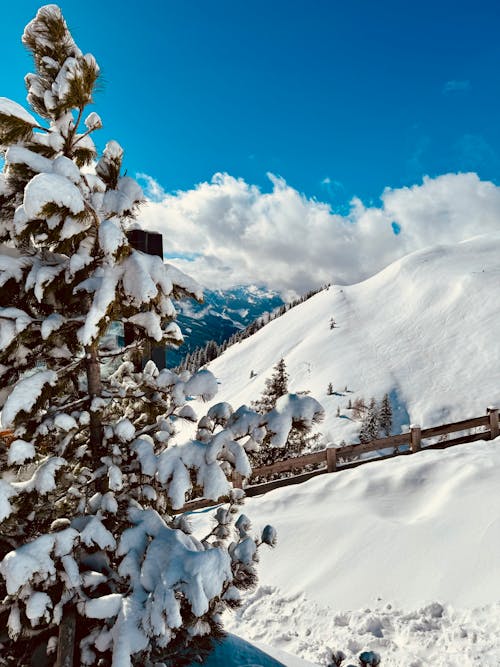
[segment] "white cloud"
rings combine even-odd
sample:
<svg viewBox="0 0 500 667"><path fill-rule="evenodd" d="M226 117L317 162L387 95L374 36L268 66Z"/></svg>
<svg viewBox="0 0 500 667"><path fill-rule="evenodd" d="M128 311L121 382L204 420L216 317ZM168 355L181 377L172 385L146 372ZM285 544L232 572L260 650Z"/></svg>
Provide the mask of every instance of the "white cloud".
<svg viewBox="0 0 500 667"><path fill-rule="evenodd" d="M443 93L446 94L460 92L464 92L470 90L471 85L469 80L448 80L444 85L443 89Z"/></svg>
<svg viewBox="0 0 500 667"><path fill-rule="evenodd" d="M210 183L204 182L187 191L163 195L161 201L147 201L139 218L145 228L162 232L167 256L178 256L174 263L209 288L224 288L240 284L260 284L285 293L292 291L300 293L326 282L353 283L368 277L398 258L414 250L437 244L458 242L479 234L500 229L500 188L490 182L481 181L475 173L446 174L433 179L426 177L421 185L398 189L386 189L382 194L380 207L367 207L358 199L353 199L349 213L345 216L334 213L328 204L307 198L281 179L271 174L272 192L265 193L255 186L226 174L216 174ZM395 236L393 223L402 230ZM153 192L162 192L159 185Z"/></svg>
<svg viewBox="0 0 500 667"><path fill-rule="evenodd" d="M165 198L166 194L165 190L161 186L156 180L147 174L143 173L137 173L136 178L140 183L142 188L145 195L149 200L156 202L161 201Z"/></svg>

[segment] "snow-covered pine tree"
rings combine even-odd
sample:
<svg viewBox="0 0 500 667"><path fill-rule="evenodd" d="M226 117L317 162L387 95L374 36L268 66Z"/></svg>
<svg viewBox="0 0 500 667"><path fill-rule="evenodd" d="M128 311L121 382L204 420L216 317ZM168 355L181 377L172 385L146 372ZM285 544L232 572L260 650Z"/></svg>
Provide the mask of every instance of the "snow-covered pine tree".
<svg viewBox="0 0 500 667"><path fill-rule="evenodd" d="M269 465L277 461L296 456L312 448L319 440L321 434L311 434L313 422L307 420L303 423L299 420L291 427L284 450L274 447L269 437L265 438L261 447L253 449L251 455L252 464L256 467ZM280 398L286 395L288 391L288 375L285 362L282 357L274 368L274 374L265 381L265 388L260 398L251 404L253 409L262 414L279 408L278 403ZM323 411L320 412L313 421L317 423L323 419ZM299 399L306 397L306 392L300 392L296 395Z"/></svg>
<svg viewBox="0 0 500 667"><path fill-rule="evenodd" d="M379 437L379 431L380 431L378 410L375 399L372 397L367 411L363 419L359 435L360 443L367 443Z"/></svg>
<svg viewBox="0 0 500 667"><path fill-rule="evenodd" d="M327 387L327 395L333 395L334 391L333 388L333 384L330 382Z"/></svg>
<svg viewBox="0 0 500 667"><path fill-rule="evenodd" d="M171 445L176 420L197 420L187 397L211 398L217 389L214 377L204 370L192 376L158 369L150 361L140 373L126 355L114 374L102 375L102 363L113 353L99 345L111 321L120 319L136 328L137 338L160 344L179 344L183 338L174 320L173 300L183 296L202 297L197 283L157 258L132 249L125 235L143 195L136 181L121 174L123 150L114 140L108 143L99 161L91 134L103 126L96 112L84 115L100 71L93 57L77 48L57 5L42 7L24 32L23 41L34 57L35 73L27 75L28 101L39 120L17 103L0 97L0 149L5 162L0 182L0 360L2 426L14 431L14 441L0 445L0 622L8 633L0 638L0 665L28 665L36 648L50 653L49 664L111 665L117 667L160 661L172 667L199 650L201 639L219 630L221 610L238 604L239 590L254 583L257 548L276 539L270 526L257 539L249 533L249 520L242 516L233 524L242 492L232 490L228 478L234 469L245 477L251 471L245 449L266 437L283 447L292 424L315 419L322 409L312 397L282 397L283 408L262 416L244 407L232 415L226 426L217 423L204 439ZM201 541L192 536L185 516L175 513L197 490L208 498L229 497L233 502L217 511L213 530Z"/></svg>
<svg viewBox="0 0 500 667"><path fill-rule="evenodd" d="M289 377L286 368L286 363L282 357L274 367L272 376L265 380L265 388L260 398L252 403L251 406L255 411L263 413L273 409L275 407L277 399L288 392L288 381Z"/></svg>
<svg viewBox="0 0 500 667"><path fill-rule="evenodd" d="M390 436L392 430L393 420L393 415L391 403L387 392L383 397L383 398L380 404L379 411L379 423L380 429L386 436Z"/></svg>

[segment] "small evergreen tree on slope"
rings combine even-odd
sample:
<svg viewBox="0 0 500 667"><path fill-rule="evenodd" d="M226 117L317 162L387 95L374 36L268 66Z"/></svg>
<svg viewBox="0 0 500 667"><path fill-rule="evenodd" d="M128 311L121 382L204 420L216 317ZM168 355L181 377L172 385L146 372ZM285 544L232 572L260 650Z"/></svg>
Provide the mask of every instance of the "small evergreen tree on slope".
<svg viewBox="0 0 500 667"><path fill-rule="evenodd" d="M289 376L286 370L286 363L282 357L274 367L272 377L265 379L265 388L260 398L252 403L253 410L263 413L273 409L275 407L277 399L284 395L288 392L288 384Z"/></svg>
<svg viewBox="0 0 500 667"><path fill-rule="evenodd" d="M111 140L99 160L91 135L103 125L95 112L84 117L100 72L93 57L78 50L56 5L47 5L25 29L23 41L33 55L36 73L27 75L28 102L41 121L13 101L0 97L0 147L5 163L0 179L0 308L0 361L2 426L14 430L14 442L0 448L0 620L8 635L0 638L0 665L27 665L37 643L58 654L57 664L72 664L73 636L77 633L75 664L124 666L157 660L177 666L199 649L201 638L219 630L221 610L238 604L239 590L254 584L257 547L276 538L270 526L258 537L251 536L249 520L242 514L232 527L242 493L231 488L228 478L233 469L245 476L251 472L245 449L267 437L277 446L284 446L292 424L312 422L322 410L312 397L282 397L280 408L261 415L244 407L234 413L226 404L215 406L206 418L212 427L184 445L171 444L176 419L197 420L187 397L211 398L217 389L214 377L205 370L193 375L158 370L151 361L140 374L125 353L117 371L105 377L100 370L108 354L98 346L111 321L119 319L134 326L139 338L162 345L182 342L172 300L184 296L202 298L197 283L156 257L142 254L129 245L126 234L143 196L135 180L121 175L123 148ZM173 515L197 490L209 498L231 498L230 506L218 509L213 530L201 541L192 536L184 514Z"/></svg>
<svg viewBox="0 0 500 667"><path fill-rule="evenodd" d="M379 412L379 425L381 430L387 437L391 434L393 422L393 415L392 408L388 394L386 393L383 397L380 405Z"/></svg>
<svg viewBox="0 0 500 667"><path fill-rule="evenodd" d="M285 448L277 448L272 446L272 440L269 436L263 439L263 446L252 448L251 460L256 467L269 465L276 461L299 455L314 446L319 440L320 434L311 434L312 422L307 420L303 422L298 420L291 428L287 439ZM265 381L265 388L260 398L252 404L252 408L261 414L279 408L279 399L288 393L288 382L289 376L286 370L286 363L282 357L274 368L272 376ZM315 422L321 421L323 417L323 412L316 414ZM304 394L298 393L297 398L305 398Z"/></svg>
<svg viewBox="0 0 500 667"><path fill-rule="evenodd" d="M366 443L372 441L379 437L380 428L378 411L375 399L372 397L367 411L363 419L359 435L360 443Z"/></svg>

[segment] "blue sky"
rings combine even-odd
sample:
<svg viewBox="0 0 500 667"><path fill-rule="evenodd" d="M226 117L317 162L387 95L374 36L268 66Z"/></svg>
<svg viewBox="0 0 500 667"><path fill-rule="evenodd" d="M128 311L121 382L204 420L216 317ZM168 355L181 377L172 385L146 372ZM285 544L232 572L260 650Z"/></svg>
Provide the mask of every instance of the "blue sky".
<svg viewBox="0 0 500 667"><path fill-rule="evenodd" d="M248 1L168 0L123 2L65 0L60 5L81 49L94 53L103 71L104 88L96 97L96 108L106 125L100 133L101 142L115 137L126 149L126 165L130 173L148 172L168 191L190 188L221 170L269 190L268 171L279 175L300 192L327 202L340 211L354 194L367 203L376 202L386 185L394 188L420 182L424 173L433 176L447 172L476 171L482 179L498 180L500 145L500 8L496 2L375 0L256 0ZM23 28L40 3L18 0L2 8L0 95L24 101L23 76L32 66L19 41Z"/></svg>

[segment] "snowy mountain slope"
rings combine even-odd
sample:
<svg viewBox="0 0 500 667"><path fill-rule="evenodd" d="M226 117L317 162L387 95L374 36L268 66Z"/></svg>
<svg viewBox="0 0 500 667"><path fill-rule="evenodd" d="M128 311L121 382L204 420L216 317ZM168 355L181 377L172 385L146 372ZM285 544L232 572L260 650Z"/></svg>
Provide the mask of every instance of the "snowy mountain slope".
<svg viewBox="0 0 500 667"><path fill-rule="evenodd" d="M276 549L262 551L259 567L259 589L248 597L237 616L227 615L229 630L251 640L261 641L321 664L326 646L344 650L352 660L362 650L375 650L383 656L382 667L399 667L403 665L445 667L500 665L500 644L496 638L500 621L500 493L498 481L500 466L500 439L490 442L479 442L439 451L428 451L318 477L297 486L281 488L258 498L247 499L244 510L258 531L270 520L279 532ZM206 530L209 513L201 513L194 519L198 530Z"/></svg>
<svg viewBox="0 0 500 667"><path fill-rule="evenodd" d="M213 340L218 344L222 343L235 333L243 329L266 311L271 312L283 303L278 294L265 289L254 286L241 286L226 290L204 290L204 302L199 304L190 300L179 301L178 306L180 311L177 320L184 336L184 343L178 348L169 348L167 352L167 366L172 367L177 366L186 354L198 347L203 347L208 341Z"/></svg>
<svg viewBox="0 0 500 667"><path fill-rule="evenodd" d="M480 237L458 244L416 252L394 263L375 276L359 284L345 287L330 287L267 325L250 338L230 348L209 366L221 384L215 401L227 400L235 406L250 402L259 396L277 361L284 356L290 376L289 391L309 390L326 408L326 421L320 428L326 439L354 441L359 431L359 422L353 422L346 403L360 396L381 398L385 392L389 392L395 411L395 433L412 422L428 426L483 414L487 406L500 400L500 367L498 356L500 333L500 299L497 291L500 274L500 234ZM326 396L328 382L333 384L336 395ZM336 328L330 329L330 317L336 320ZM335 417L338 406L342 416Z"/></svg>

